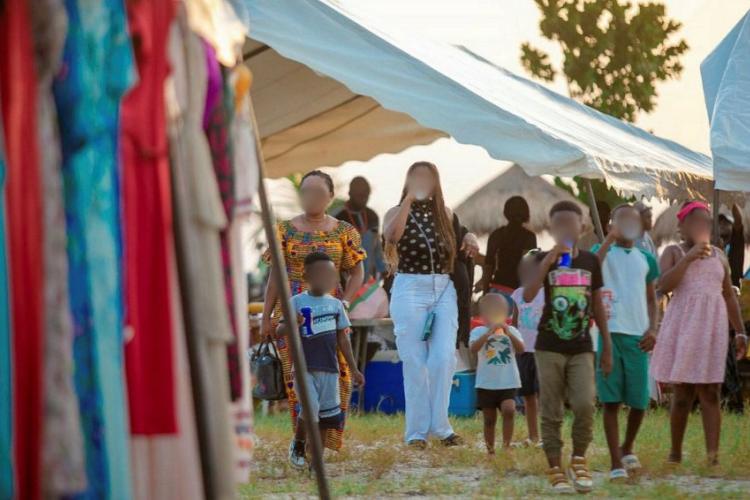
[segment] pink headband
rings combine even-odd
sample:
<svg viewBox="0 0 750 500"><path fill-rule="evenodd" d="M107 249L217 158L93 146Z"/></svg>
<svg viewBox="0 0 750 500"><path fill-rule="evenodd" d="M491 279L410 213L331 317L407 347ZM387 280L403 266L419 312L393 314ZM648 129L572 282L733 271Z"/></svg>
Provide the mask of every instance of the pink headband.
<svg viewBox="0 0 750 500"><path fill-rule="evenodd" d="M710 212L708 205L700 201L692 201L684 206L677 214L677 219L681 222L691 213L695 210L700 209Z"/></svg>

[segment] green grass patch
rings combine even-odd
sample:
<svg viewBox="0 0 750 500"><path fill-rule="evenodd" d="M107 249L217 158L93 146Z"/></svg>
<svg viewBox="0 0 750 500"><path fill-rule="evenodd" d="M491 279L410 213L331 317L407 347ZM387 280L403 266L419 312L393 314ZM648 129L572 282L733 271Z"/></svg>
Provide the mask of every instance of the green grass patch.
<svg viewBox="0 0 750 500"><path fill-rule="evenodd" d="M447 496L463 498L543 497L549 494L544 476L546 464L542 450L536 449L498 450L496 457L489 457L484 450L481 417L453 419L454 428L466 441L465 446L447 449L435 441L423 453L403 446L403 416L367 415L349 418L344 449L339 452L326 451L325 461L331 489L334 497ZM750 418L725 414L722 425L721 466L717 468L706 467L702 427L699 413L691 416L685 441L685 456L683 465L676 469L667 465L665 460L669 449L669 419L666 410L654 410L647 415L636 443L636 451L644 466L643 472L625 484L611 484L605 479L610 467L601 421L601 415L597 415L593 442L588 455L595 478L595 498L655 498L666 499L699 496L703 498L747 498L750 487L750 468L746 467L750 456ZM250 483L239 488L240 498L267 498L274 495L289 498L315 496L317 490L314 476L294 470L287 463L287 448L292 435L288 414L256 417L255 427L258 440ZM520 441L526 437L525 419L518 415L513 439ZM569 453L571 419L569 415L564 424L565 455ZM622 412L621 433L624 428L626 413Z"/></svg>

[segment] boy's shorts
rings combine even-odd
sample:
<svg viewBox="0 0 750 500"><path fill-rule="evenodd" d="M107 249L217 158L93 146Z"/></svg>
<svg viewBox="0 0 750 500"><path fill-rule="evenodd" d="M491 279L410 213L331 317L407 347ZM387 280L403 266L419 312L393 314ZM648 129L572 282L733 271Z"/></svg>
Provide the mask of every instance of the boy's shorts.
<svg viewBox="0 0 750 500"><path fill-rule="evenodd" d="M339 387L339 373L319 371L306 372L307 385L311 402L312 412L315 416L315 421L326 420L331 420L335 417L341 415L341 403ZM295 391L299 394L297 378L299 374L295 372ZM299 419L303 419L303 414L300 408Z"/></svg>
<svg viewBox="0 0 750 500"><path fill-rule="evenodd" d="M611 333L613 366L612 371L607 378L603 376L599 364L602 346L600 341L597 354L596 380L598 399L603 403L622 403L634 409L643 410L648 408L650 395L648 378L649 370L649 363L648 354L640 350L639 343L642 337L638 336L618 333Z"/></svg>
<svg viewBox="0 0 750 500"><path fill-rule="evenodd" d="M514 400L518 389L501 389L495 390L476 388L477 404L477 409L500 409L503 402L507 400Z"/></svg>
<svg viewBox="0 0 750 500"><path fill-rule="evenodd" d="M519 370L522 386L518 391L518 395L523 397L535 395L539 393L539 384L535 357L533 352L525 352L516 356L517 365Z"/></svg>

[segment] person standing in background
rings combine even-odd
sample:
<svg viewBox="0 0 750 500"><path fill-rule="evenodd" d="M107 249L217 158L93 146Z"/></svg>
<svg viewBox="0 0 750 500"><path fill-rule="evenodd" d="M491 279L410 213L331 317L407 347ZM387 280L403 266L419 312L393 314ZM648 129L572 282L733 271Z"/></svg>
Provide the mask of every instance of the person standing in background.
<svg viewBox="0 0 750 500"><path fill-rule="evenodd" d="M536 235L524 226L530 219L530 210L528 204L522 196L513 196L506 201L503 213L508 223L492 232L489 237L480 290L485 293L495 291L505 294L510 294L521 285L518 275L518 268L522 258L526 252L537 247Z"/></svg>
<svg viewBox="0 0 750 500"><path fill-rule="evenodd" d="M364 261L364 278L365 282L371 278L379 279L386 271L381 242L379 219L377 213L367 206L371 192L371 187L368 181L362 176L357 176L351 180L349 188L349 199L339 211L333 217L350 224L361 234L361 245L367 256Z"/></svg>
<svg viewBox="0 0 750 500"><path fill-rule="evenodd" d="M731 272L731 281L733 286L739 286L742 279L744 264L745 243L744 242L744 228L742 214L738 206L733 204L731 214L723 211L719 215L719 231L720 247L726 254Z"/></svg>
<svg viewBox="0 0 750 500"><path fill-rule="evenodd" d="M633 205L640 215L641 219L642 232L640 237L635 242L635 247L650 253L654 256L658 256L658 250L649 232L653 229L653 215L652 208L642 201L638 201Z"/></svg>

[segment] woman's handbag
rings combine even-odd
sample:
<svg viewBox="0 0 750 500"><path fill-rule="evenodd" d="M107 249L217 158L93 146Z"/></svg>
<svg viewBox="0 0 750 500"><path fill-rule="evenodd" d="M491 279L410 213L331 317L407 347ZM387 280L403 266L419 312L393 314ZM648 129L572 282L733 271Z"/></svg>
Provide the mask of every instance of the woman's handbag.
<svg viewBox="0 0 750 500"><path fill-rule="evenodd" d="M251 371L255 379L255 385L252 392L254 398L271 401L282 400L287 398L283 376L282 364L275 347L270 339L264 339L255 351L252 353L250 362L251 366Z"/></svg>

